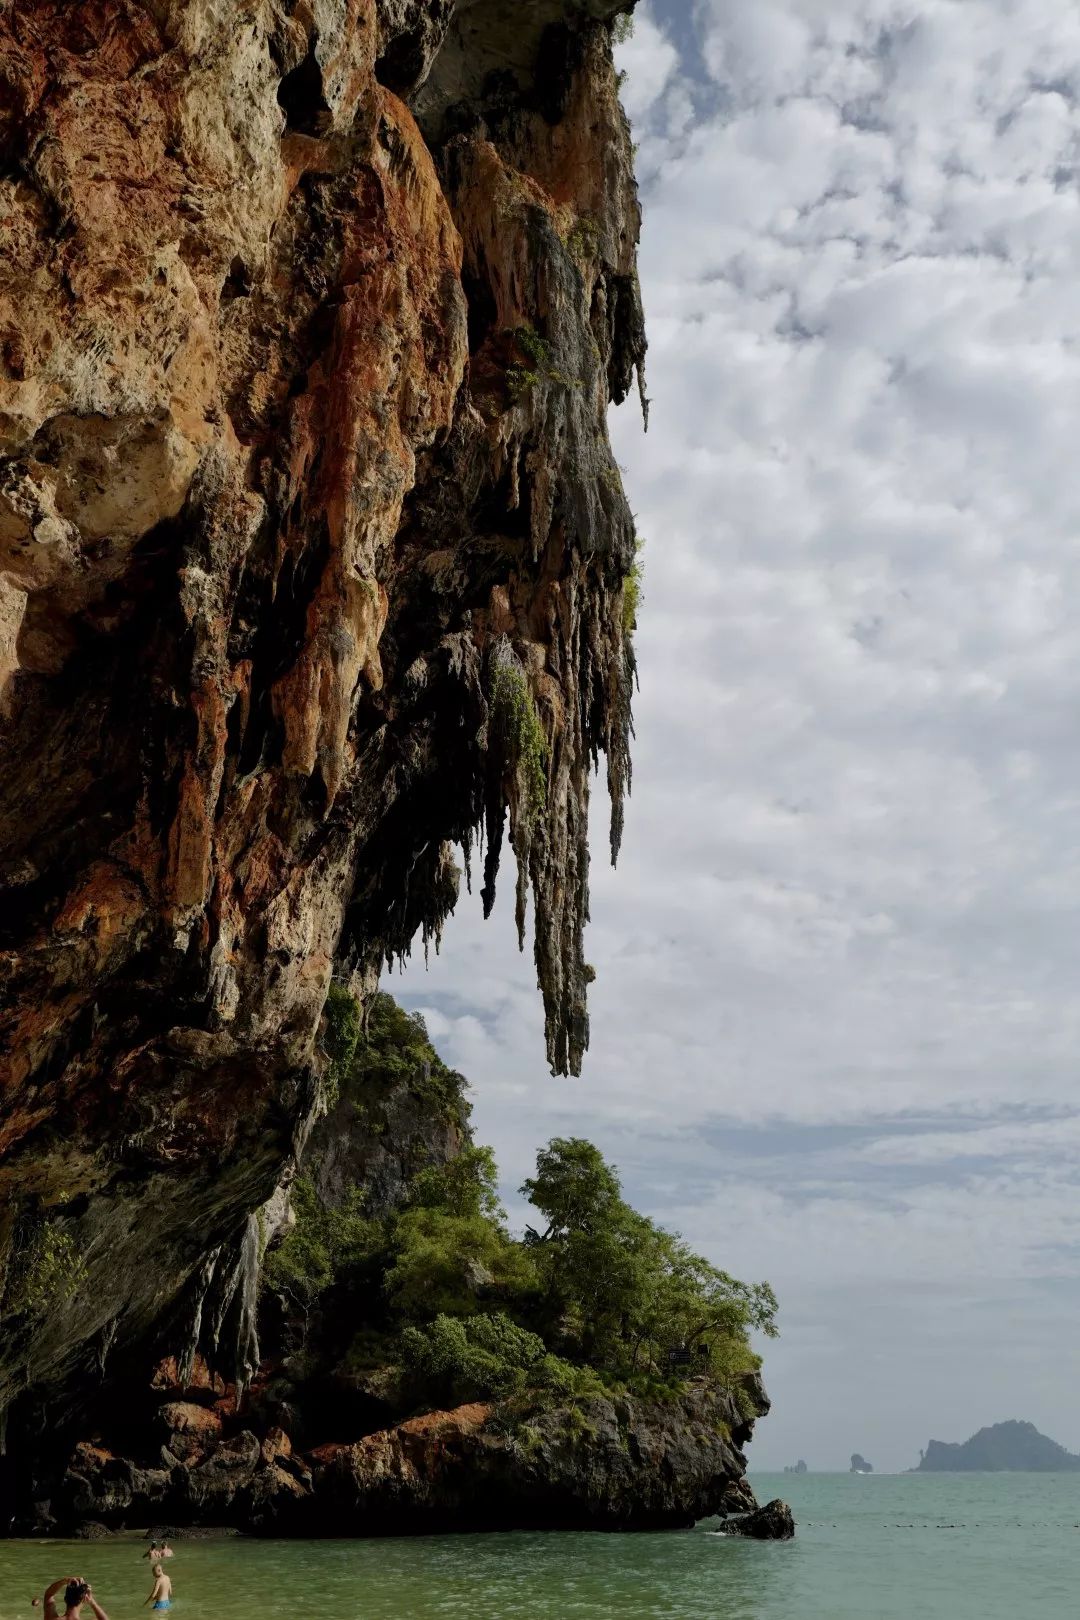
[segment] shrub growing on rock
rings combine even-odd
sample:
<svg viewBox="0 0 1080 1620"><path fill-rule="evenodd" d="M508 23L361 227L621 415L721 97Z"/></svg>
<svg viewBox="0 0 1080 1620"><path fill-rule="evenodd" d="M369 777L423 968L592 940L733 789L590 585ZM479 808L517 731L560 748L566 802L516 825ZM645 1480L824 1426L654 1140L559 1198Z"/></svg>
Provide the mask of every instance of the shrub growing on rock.
<svg viewBox="0 0 1080 1620"><path fill-rule="evenodd" d="M301 1175L291 1187L291 1201L296 1223L280 1244L266 1255L262 1269L263 1286L286 1297L294 1308L307 1312L347 1270L367 1260L382 1238L377 1224L364 1218L362 1191L355 1188L345 1209L328 1208L318 1198L312 1183Z"/></svg>
<svg viewBox="0 0 1080 1620"><path fill-rule="evenodd" d="M408 1326L401 1335L402 1367L419 1394L438 1404L457 1404L473 1400L502 1399L531 1390L543 1390L555 1396L571 1396L591 1381L570 1363L550 1354L541 1338L518 1324L503 1312L461 1318L440 1315L423 1327Z"/></svg>
<svg viewBox="0 0 1080 1620"><path fill-rule="evenodd" d="M535 1173L520 1189L538 1215L521 1240L510 1236L499 1200L494 1155L469 1141L463 1079L437 1059L421 1019L406 1013L386 994L374 998L364 1030L340 994L328 1008L324 1044L333 1066L347 1070L350 1097L370 1086L372 1098L406 1085L444 1119L449 1109L460 1122L465 1144L447 1161L418 1169L405 1181L404 1202L369 1219L359 1186L334 1208L322 1203L312 1181L301 1175L291 1189L295 1226L264 1259L264 1281L295 1318L322 1306L320 1334L338 1340L342 1367L377 1372L394 1385L400 1360L403 1410L420 1403L523 1399L530 1410L607 1389L658 1399L678 1395L692 1376L703 1375L730 1391L746 1419L756 1411L746 1376L759 1366L750 1334L775 1335L776 1300L768 1284L744 1284L693 1252L681 1238L629 1207L617 1174L594 1145L580 1138L555 1138L538 1153ZM349 1129L375 1128L367 1106Z"/></svg>

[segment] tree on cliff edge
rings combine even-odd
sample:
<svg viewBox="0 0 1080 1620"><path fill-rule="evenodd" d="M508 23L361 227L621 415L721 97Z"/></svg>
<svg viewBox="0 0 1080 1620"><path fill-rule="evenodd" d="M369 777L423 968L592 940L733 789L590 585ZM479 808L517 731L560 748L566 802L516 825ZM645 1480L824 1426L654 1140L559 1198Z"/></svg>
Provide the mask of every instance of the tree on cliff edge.
<svg viewBox="0 0 1080 1620"><path fill-rule="evenodd" d="M729 1376L758 1366L747 1337L752 1329L775 1337L776 1298L768 1284L743 1284L694 1253L683 1240L632 1209L622 1197L619 1179L595 1146L582 1139L554 1139L538 1154L536 1175L526 1180L520 1190L547 1220L543 1232L529 1227L524 1241L534 1256L542 1297L541 1332L569 1348L589 1364L623 1377L644 1372L666 1375L673 1351L692 1350L699 1370Z"/></svg>

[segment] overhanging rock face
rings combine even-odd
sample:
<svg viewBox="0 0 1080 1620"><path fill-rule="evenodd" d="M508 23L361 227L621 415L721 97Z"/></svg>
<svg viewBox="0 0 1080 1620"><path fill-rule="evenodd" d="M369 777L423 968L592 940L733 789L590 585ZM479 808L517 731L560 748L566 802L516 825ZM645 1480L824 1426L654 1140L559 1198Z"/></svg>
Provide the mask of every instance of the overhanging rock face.
<svg viewBox="0 0 1080 1620"><path fill-rule="evenodd" d="M332 972L370 987L384 962L438 931L458 893L450 843L486 836L484 894L490 903L505 829L517 859L519 917L534 894L536 960L552 1067L577 1072L587 1040L585 925L589 773L605 753L617 840L629 769L633 528L604 427L608 401L625 398L645 353L635 262L638 217L629 139L611 64L611 21L626 1L254 0L242 7L205 0L17 0L0 23L3 257L0 264L0 1060L1 1404L64 1400L175 1311L192 1343L247 1345L254 1210L271 1194L320 1104L318 1024Z"/></svg>

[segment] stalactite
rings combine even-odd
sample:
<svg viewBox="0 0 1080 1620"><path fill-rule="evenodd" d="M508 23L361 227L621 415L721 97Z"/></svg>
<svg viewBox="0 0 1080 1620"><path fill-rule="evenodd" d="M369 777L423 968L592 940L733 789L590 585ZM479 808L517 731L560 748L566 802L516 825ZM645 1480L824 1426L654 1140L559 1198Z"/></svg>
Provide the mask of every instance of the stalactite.
<svg viewBox="0 0 1080 1620"><path fill-rule="evenodd" d="M529 906L551 1068L578 1073L587 1043L588 816L592 774L605 753L616 854L629 773L633 656L620 611L635 535L605 429L607 406L643 384L644 326L634 264L639 221L630 141L612 69L610 24L626 0L473 0L327 0L311 15L254 0L240 26L231 7L132 2L122 7L36 7L0 23L13 97L0 115L0 145L18 157L0 179L12 259L0 286L0 675L5 769L0 784L0 1051L8 1072L0 1134L0 1223L25 1201L62 1210L78 1307L50 1319L24 1303L0 1343L0 1403L23 1390L31 1345L37 1386L64 1388L98 1351L110 1357L170 1321L188 1377L201 1344L251 1370L252 1213L289 1175L320 1106L318 1026L334 965L368 993L385 964L437 939L459 893L453 850L481 844L490 906L504 830L516 856L518 926ZM529 728L512 757L491 715L495 669L512 670Z"/></svg>

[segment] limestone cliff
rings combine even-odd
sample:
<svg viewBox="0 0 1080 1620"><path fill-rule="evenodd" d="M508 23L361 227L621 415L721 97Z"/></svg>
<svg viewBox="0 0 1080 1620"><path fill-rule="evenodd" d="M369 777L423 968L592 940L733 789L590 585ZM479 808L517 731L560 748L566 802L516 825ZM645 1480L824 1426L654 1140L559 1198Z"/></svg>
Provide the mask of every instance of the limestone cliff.
<svg viewBox="0 0 1080 1620"><path fill-rule="evenodd" d="M638 215L629 139L611 64L612 22L633 0L118 0L11 0L0 16L3 256L0 260L0 670L4 769L0 776L0 1286L0 1402L26 1431L75 1400L165 1320L175 1320L177 1354L235 1355L230 1377L252 1373L255 1211L272 1193L323 1105L320 1020L332 974L370 992L384 963L437 934L458 893L450 845L485 843L483 893L490 906L505 828L517 859L519 924L529 891L551 1067L577 1073L588 1038L585 959L589 774L605 753L616 850L626 787L633 659L624 600L635 536L604 426L607 405L626 397L645 350L634 262Z"/></svg>

